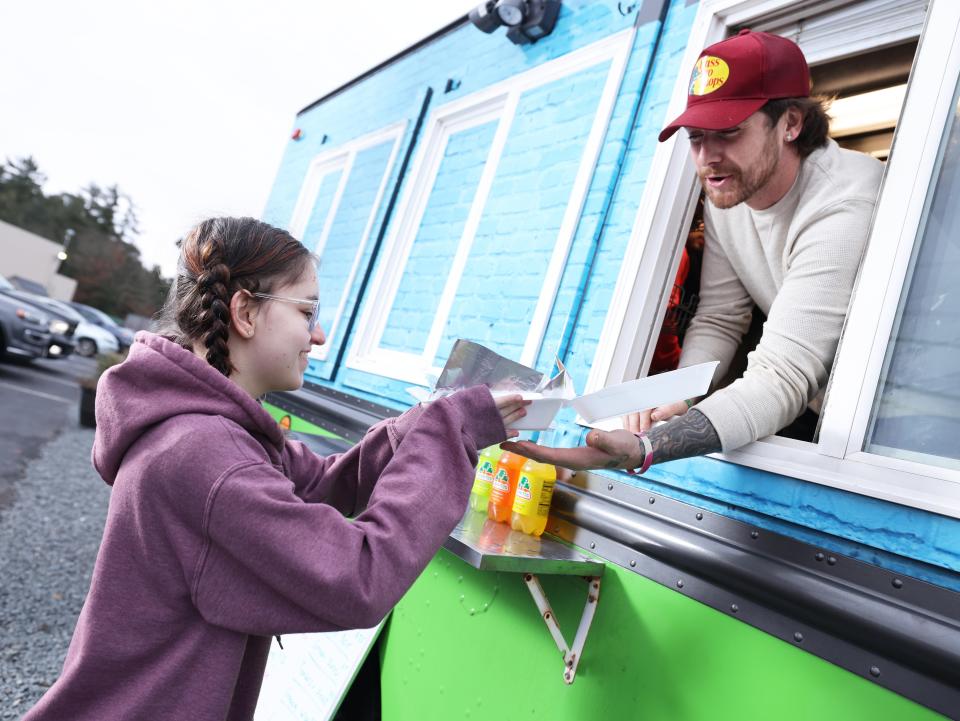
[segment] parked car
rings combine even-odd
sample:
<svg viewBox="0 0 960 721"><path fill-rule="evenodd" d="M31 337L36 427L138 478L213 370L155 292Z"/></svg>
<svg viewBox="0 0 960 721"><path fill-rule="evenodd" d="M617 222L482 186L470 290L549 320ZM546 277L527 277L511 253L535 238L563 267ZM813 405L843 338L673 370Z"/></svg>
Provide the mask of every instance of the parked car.
<svg viewBox="0 0 960 721"><path fill-rule="evenodd" d="M116 336L108 330L83 319L78 325L74 334L77 354L86 357L91 357L98 354L109 353L117 353L120 349L120 345Z"/></svg>
<svg viewBox="0 0 960 721"><path fill-rule="evenodd" d="M29 360L47 355L51 337L49 329L51 318L35 307L18 301L0 293L0 355L24 358Z"/></svg>
<svg viewBox="0 0 960 721"><path fill-rule="evenodd" d="M8 296L36 307L52 318L50 328L51 337L47 357L67 357L75 351L75 329L84 318L66 304L48 297L14 289L1 291Z"/></svg>
<svg viewBox="0 0 960 721"><path fill-rule="evenodd" d="M13 275L7 279L14 287L15 289L36 295L47 296L46 288L43 284L27 279L17 275Z"/></svg>
<svg viewBox="0 0 960 721"><path fill-rule="evenodd" d="M67 320L48 311L43 304L36 302L33 295L16 289L6 278L0 275L0 311L2 327L0 350L8 354L31 359L37 357L59 358L69 355L74 349L72 334L75 327Z"/></svg>
<svg viewBox="0 0 960 721"><path fill-rule="evenodd" d="M69 303L49 298L37 297L44 307L52 314L57 315L73 324L73 341L77 354L86 357L91 357L100 353L111 353L119 351L119 343L114 335L109 331L89 322L76 310Z"/></svg>
<svg viewBox="0 0 960 721"><path fill-rule="evenodd" d="M68 304L88 321L108 331L115 336L119 344L121 353L128 348L133 343L134 332L127 328L119 325L109 316L101 310L85 304L72 301Z"/></svg>

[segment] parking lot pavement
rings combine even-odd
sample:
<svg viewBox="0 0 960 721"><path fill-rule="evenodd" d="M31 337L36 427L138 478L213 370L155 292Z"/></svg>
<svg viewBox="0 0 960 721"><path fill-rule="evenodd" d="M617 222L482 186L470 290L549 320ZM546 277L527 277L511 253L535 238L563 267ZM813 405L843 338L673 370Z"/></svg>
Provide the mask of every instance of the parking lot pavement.
<svg viewBox="0 0 960 721"><path fill-rule="evenodd" d="M21 366L0 364L0 579L0 710L0 721L19 719L59 675L76 619L87 591L106 515L110 491L89 464L94 432L78 426L78 379L93 371L93 361L73 358Z"/></svg>
<svg viewBox="0 0 960 721"><path fill-rule="evenodd" d="M96 360L72 355L67 358L58 360L38 359L28 363L6 361L0 362L0 382L7 391L14 392L13 385L30 392L44 393L70 400L74 398L76 389L80 380L93 374L96 370Z"/></svg>
<svg viewBox="0 0 960 721"><path fill-rule="evenodd" d="M0 510L9 507L15 497L18 477L22 474L26 465L50 439L69 423L76 422L80 392L78 384L81 379L92 374L96 368L95 360L72 357L59 360L38 360L28 364L0 362Z"/></svg>

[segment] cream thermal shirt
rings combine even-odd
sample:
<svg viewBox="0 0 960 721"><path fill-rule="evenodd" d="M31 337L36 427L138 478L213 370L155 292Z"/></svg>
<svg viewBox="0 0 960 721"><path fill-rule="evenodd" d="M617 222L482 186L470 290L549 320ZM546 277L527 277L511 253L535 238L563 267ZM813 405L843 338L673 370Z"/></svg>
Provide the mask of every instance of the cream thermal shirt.
<svg viewBox="0 0 960 721"><path fill-rule="evenodd" d="M726 451L773 433L792 422L823 390L833 361L872 216L882 175L883 163L867 155L841 149L833 140L804 159L792 189L769 209L753 210L744 203L723 211L705 203L705 243L699 306L686 334L680 367L715 360L721 361L715 379L723 378L749 323L754 302L767 316L760 343L748 357L747 371L732 384L712 394L696 406L713 424Z"/></svg>

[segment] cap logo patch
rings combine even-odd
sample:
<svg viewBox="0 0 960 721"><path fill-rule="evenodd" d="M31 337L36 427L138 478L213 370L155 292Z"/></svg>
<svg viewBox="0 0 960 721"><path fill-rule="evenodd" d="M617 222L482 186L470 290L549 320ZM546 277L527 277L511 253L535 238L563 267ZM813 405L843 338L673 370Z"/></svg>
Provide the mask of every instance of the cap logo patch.
<svg viewBox="0 0 960 721"><path fill-rule="evenodd" d="M729 65L722 59L715 56L702 56L698 60L692 72L688 94L696 96L702 96L713 92L721 87L727 80L729 76Z"/></svg>

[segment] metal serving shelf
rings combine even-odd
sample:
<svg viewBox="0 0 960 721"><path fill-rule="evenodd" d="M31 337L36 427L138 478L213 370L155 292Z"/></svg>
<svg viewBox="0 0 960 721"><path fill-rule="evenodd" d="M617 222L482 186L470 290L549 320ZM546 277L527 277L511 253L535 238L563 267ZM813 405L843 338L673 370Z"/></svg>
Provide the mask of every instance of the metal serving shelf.
<svg viewBox="0 0 960 721"><path fill-rule="evenodd" d="M443 547L480 571L498 571L547 575L602 576L606 564L589 557L562 543L546 536L537 538L512 530L507 524L494 522L483 515L468 509L468 515L455 527Z"/></svg>
<svg viewBox="0 0 960 721"><path fill-rule="evenodd" d="M444 548L478 570L511 572L521 574L542 618L564 659L563 680L568 685L573 683L590 627L598 605L601 580L605 565L549 537L536 538L513 530L507 525L487 519L485 515L469 510L444 543ZM587 580L588 590L583 613L572 645L567 644L537 575L564 575L579 576Z"/></svg>

